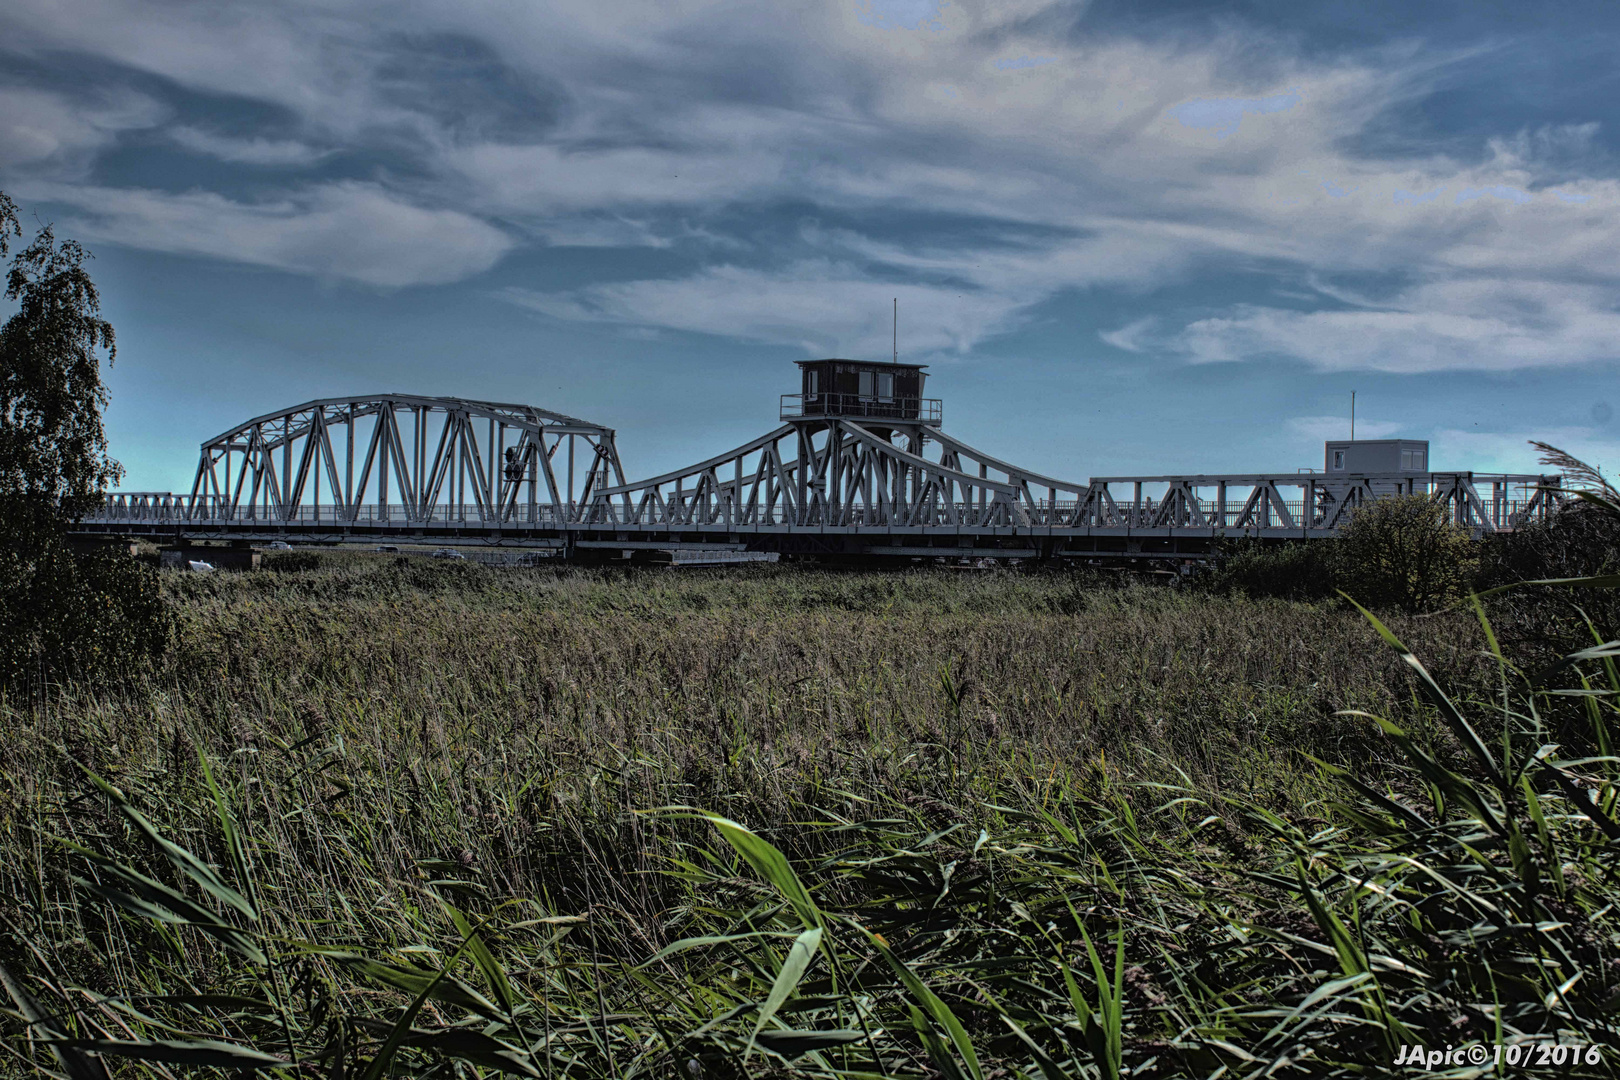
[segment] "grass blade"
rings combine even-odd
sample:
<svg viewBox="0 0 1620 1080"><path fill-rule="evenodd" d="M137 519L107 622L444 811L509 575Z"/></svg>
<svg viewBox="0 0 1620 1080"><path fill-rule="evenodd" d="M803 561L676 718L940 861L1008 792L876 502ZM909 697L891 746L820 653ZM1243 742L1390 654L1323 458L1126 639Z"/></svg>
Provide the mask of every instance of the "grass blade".
<svg viewBox="0 0 1620 1080"><path fill-rule="evenodd" d="M809 967L820 945L823 932L820 927L814 927L801 933L792 944L765 1001L760 1007L757 1019L745 1053L745 1058L753 1049L760 1032L776 1013L796 987Z"/></svg>
<svg viewBox="0 0 1620 1080"><path fill-rule="evenodd" d="M945 1029L952 1043L974 1080L985 1080L975 1048L965 1029L949 1007L902 961L892 953L887 943L881 936L869 933L869 938L930 1018Z"/></svg>
<svg viewBox="0 0 1620 1080"><path fill-rule="evenodd" d="M91 1039L63 1041L62 1045L77 1051L151 1061L167 1064L221 1068L248 1071L266 1068L286 1068L292 1065L291 1061L244 1046L210 1039L176 1040L125 1040Z"/></svg>

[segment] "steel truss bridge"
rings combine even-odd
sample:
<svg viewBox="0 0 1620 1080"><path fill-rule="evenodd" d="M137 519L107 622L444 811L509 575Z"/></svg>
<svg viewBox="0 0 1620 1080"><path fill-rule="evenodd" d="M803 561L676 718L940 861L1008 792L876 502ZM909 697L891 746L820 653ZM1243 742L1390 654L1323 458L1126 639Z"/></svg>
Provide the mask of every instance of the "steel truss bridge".
<svg viewBox="0 0 1620 1080"><path fill-rule="evenodd" d="M1544 518L1558 499L1559 476L1439 472L1356 475L1310 473L1099 477L1080 484L1039 474L979 451L942 431L937 400L863 409L859 415L807 415L802 402L783 400L781 427L693 466L632 483L625 480L613 429L528 405L389 394L313 401L249 420L203 443L190 493L116 492L78 527L82 533L186 542L201 540L482 544L542 549L577 559L633 558L651 552L698 548L767 551L832 558L964 558L1193 559L1205 556L1220 537L1297 539L1332 536L1358 507L1387 494L1422 493L1445 506L1453 521L1479 535Z"/></svg>

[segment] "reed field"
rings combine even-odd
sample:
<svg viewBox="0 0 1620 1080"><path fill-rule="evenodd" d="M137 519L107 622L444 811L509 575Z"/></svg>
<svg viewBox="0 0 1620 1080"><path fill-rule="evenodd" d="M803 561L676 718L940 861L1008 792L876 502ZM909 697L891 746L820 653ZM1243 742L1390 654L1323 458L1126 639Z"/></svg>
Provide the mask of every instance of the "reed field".
<svg viewBox="0 0 1620 1080"><path fill-rule="evenodd" d="M1620 1072L1620 822L1610 738L1620 671L1571 591L1526 615L1509 593L1419 616L1364 613L1345 601L1262 600L1080 571L843 572L774 565L711 570L500 569L407 557L321 554L247 573L161 574L176 625L163 658L112 677L18 690L0 701L0 901L4 1074L78 1077L266 1074L292 1076L1314 1077L1387 1074L1612 1076Z"/></svg>

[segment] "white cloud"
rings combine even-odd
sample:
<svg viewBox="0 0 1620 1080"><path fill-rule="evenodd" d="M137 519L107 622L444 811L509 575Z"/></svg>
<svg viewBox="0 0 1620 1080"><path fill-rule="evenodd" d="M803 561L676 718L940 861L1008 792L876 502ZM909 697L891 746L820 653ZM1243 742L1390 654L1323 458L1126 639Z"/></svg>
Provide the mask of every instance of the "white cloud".
<svg viewBox="0 0 1620 1080"><path fill-rule="evenodd" d="M132 8L121 0L10 0L0 21L5 50L44 58L66 53L89 54L205 92L269 102L313 118L332 129L352 131L376 119L385 104L376 97L369 76L378 56L372 46L382 22L373 24L366 4L343 11L340 5L310 1L268 6L253 3L161 4Z"/></svg>
<svg viewBox="0 0 1620 1080"><path fill-rule="evenodd" d="M661 205L690 205L750 197L773 186L782 171L778 156L749 147L746 129L723 135L724 142L675 148L588 146L575 149L553 145L484 144L468 147L446 158L445 165L469 183L481 205L500 212L539 217L588 211L622 210Z"/></svg>
<svg viewBox="0 0 1620 1080"><path fill-rule="evenodd" d="M626 247L669 248L674 240L660 234L651 222L618 215L606 216L577 215L552 217L536 227L535 232L552 246L622 248Z"/></svg>
<svg viewBox="0 0 1620 1080"><path fill-rule="evenodd" d="M235 163L274 167L299 167L311 165L329 155L330 151L322 150L296 140L273 140L261 138L242 139L218 134L189 126L178 126L167 132L175 142L189 150Z"/></svg>
<svg viewBox="0 0 1620 1080"><path fill-rule="evenodd" d="M1153 336L1157 320L1153 317L1149 316L1134 321L1114 330L1099 332L1099 338L1106 343L1122 350L1134 353L1142 353L1146 351Z"/></svg>
<svg viewBox="0 0 1620 1080"><path fill-rule="evenodd" d="M1285 111L1298 105L1302 99L1300 92L1296 89L1262 98L1232 98L1196 99L1172 107L1166 111L1185 127L1210 131L1219 140L1238 132L1245 116L1271 114Z"/></svg>
<svg viewBox="0 0 1620 1080"><path fill-rule="evenodd" d="M1612 181L1567 182L1555 193L1537 191L1534 171L1518 159L1467 166L1445 160L1395 165L1347 157L1336 146L1403 89L1387 73L1352 67L1288 71L1273 93L1214 96L1222 44L1194 54L1125 41L1065 47L1058 62L1005 79L972 60L980 45L968 31L979 14L953 7L920 52L910 37L857 39L880 89L863 124L841 112L793 113L743 106L670 108L662 145L565 153L553 147L474 147L460 158L464 176L509 214L524 205L575 210L596 203L653 206L803 197L833 205L917 207L1056 227L1047 239L1017 245L959 243L907 248L868 237L840 237L841 248L899 272L958 277L1014 313L1066 288L1114 285L1147 287L1198 268L1249 259L1279 260L1311 273L1427 269L1436 280L1504 272L1531 288L1570 271L1620 275L1620 191ZM1199 359L1240 359L1260 348L1308 347L1338 320L1378 327L1375 346L1309 350L1304 357L1321 366L1372 366L1396 370L1516 367L1504 348L1474 350L1471 343L1502 328L1475 309L1457 326L1448 309L1413 307L1347 321L1325 311L1312 324L1291 313L1246 308L1156 337L1145 324L1107 333L1104 341L1142 351L1170 340ZM1594 312L1563 311L1559 339L1521 353L1524 364L1579 362L1592 345ZM929 150L893 150L896 132L929 132ZM984 333L1018 325L1015 316L982 321ZM1263 117L1267 123L1251 130L1244 117Z"/></svg>
<svg viewBox="0 0 1620 1080"><path fill-rule="evenodd" d="M447 280L490 266L511 241L481 218L505 220L554 243L650 246L710 241L659 223L783 204L825 206L877 219L879 210L965 216L1036 228L1022 244L980 240L901 245L872 235L837 238L828 265L869 263L858 271L721 268L543 299L557 315L785 341L866 340L860 319L831 317L823 304L863 295L873 279L910 278L923 310L933 297L967 297L961 319L940 310L935 348L959 349L1021 323L1021 313L1066 288L1149 288L1214 267L1276 265L1301 279L1370 271L1420 281L1394 300L1351 311L1238 306L1176 329L1167 318L1105 332L1102 340L1132 351L1168 350L1206 361L1284 354L1324 368L1504 370L1613 356L1614 290L1620 283L1620 185L1591 150L1598 128L1589 121L1497 135L1470 157L1382 158L1358 138L1393 105L1421 97L1455 56L1428 47L1333 59L1251 36L1144 40L1041 29L1073 20L1045 0L849 0L792 7L793 16L712 1L529 4L476 0L449 8L416 0L161 5L136 15L120 0L14 0L0 20L0 48L39 57L86 53L214 95L270 103L304 126L285 139L183 127L170 134L184 146L238 164L300 168L317 160L316 146L379 147L409 160L414 183L409 204L373 185L295 187L263 203L87 188L71 197L124 241L378 283ZM397 91L401 43L451 34L517 83L554 89L556 117L518 131L442 114ZM88 158L111 143L110 128L36 96L0 119L0 149L42 164ZM713 294L730 284L785 307L769 320ZM414 235L447 255L416 257L397 237ZM686 295L702 314L668 303Z"/></svg>
<svg viewBox="0 0 1620 1080"><path fill-rule="evenodd" d="M1030 57L1027 53L1017 57L997 60L994 65L999 70L1018 70L1042 66L1056 62L1056 58L1048 56Z"/></svg>
<svg viewBox="0 0 1620 1080"><path fill-rule="evenodd" d="M716 250L743 250L751 245L735 238L686 221L674 222L633 217L622 214L578 214L552 216L533 224L530 231L551 246L641 248L665 249L688 243Z"/></svg>
<svg viewBox="0 0 1620 1080"><path fill-rule="evenodd" d="M76 235L161 251L215 258L386 287L452 282L489 269L513 244L505 234L474 217L451 210L419 208L370 183L337 183L312 188L293 197L266 203L241 203L205 191L176 195L152 191L85 187L66 188L55 193L56 200L76 205L84 216L70 224Z"/></svg>
<svg viewBox="0 0 1620 1080"><path fill-rule="evenodd" d="M1591 152L1601 125L1595 120L1582 123L1553 125L1544 125L1533 130L1523 129L1511 137L1501 136L1490 138L1486 145L1498 165L1506 168L1519 167L1545 159L1583 156Z"/></svg>
<svg viewBox="0 0 1620 1080"><path fill-rule="evenodd" d="M1477 198L1490 197L1520 205L1532 201L1534 197L1530 192L1504 184L1497 184L1478 188L1467 188L1457 194L1455 201L1460 204Z"/></svg>
<svg viewBox="0 0 1620 1080"><path fill-rule="evenodd" d="M876 282L841 264L807 261L773 272L728 266L712 267L688 278L624 282L550 294L511 288L500 293L504 299L557 318L630 324L728 336L801 348L811 355L873 356L890 353L892 300L899 300L901 352L910 356L964 352L986 335L1012 328L1020 303L1017 299L976 290Z"/></svg>
<svg viewBox="0 0 1620 1080"><path fill-rule="evenodd" d="M947 0L855 0L854 6L862 22L881 29L936 30L940 28L940 13Z"/></svg>
<svg viewBox="0 0 1620 1080"><path fill-rule="evenodd" d="M1299 311L1245 305L1228 315L1197 320L1159 343L1197 362L1230 362L1265 356L1297 357L1322 370L1376 370L1403 374L1447 370L1508 370L1620 358L1620 307L1612 290L1603 287L1552 284L1547 282L1453 279L1408 288L1386 305L1345 310Z"/></svg>
<svg viewBox="0 0 1620 1080"><path fill-rule="evenodd" d="M86 99L74 99L59 93L17 86L0 86L0 163L10 168L38 172L44 170L60 175L82 175L97 153L113 145L123 131L149 128L160 122L166 111L149 97L129 92L90 96Z"/></svg>

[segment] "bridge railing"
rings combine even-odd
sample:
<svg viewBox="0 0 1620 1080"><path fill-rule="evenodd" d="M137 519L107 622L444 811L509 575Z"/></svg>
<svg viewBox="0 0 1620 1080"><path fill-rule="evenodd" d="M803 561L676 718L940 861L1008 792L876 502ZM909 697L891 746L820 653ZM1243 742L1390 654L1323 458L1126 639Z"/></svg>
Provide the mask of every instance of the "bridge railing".
<svg viewBox="0 0 1620 1080"><path fill-rule="evenodd" d="M825 500L814 501L805 520L794 519L792 510L785 511L773 506L751 507L739 501L709 497L681 504L672 502L654 506L646 503L637 506L607 505L593 507L581 524L600 527L652 525L675 528L685 526L728 525L741 528L807 525L813 527L889 527L895 524L888 511L865 505L844 505ZM931 503L932 515L909 523L913 525L961 528L988 528L1008 525L1005 507L958 501Z"/></svg>
<svg viewBox="0 0 1620 1080"><path fill-rule="evenodd" d="M198 496L165 492L114 492L107 494L102 510L86 516L86 520L101 522L183 522L218 516L226 503L220 496Z"/></svg>
<svg viewBox="0 0 1620 1080"><path fill-rule="evenodd" d="M384 507L369 503L355 508L352 515L341 507L303 505L284 517L253 504L231 507L226 497L157 493L111 493L100 511L85 516L86 524L154 524L242 526L353 526L444 524L474 524L484 526L515 524L553 527L576 516L577 507L518 503L503 515L493 510L487 512L473 504L436 504L419 514L402 502Z"/></svg>
<svg viewBox="0 0 1620 1080"><path fill-rule="evenodd" d="M1498 528L1510 528L1531 520L1540 520L1539 504L1533 499L1516 498L1499 500L1483 498L1481 502L1485 519ZM1117 516L1105 524L1110 526L1143 529L1158 526L1164 499L1147 497L1140 506L1122 505ZM1078 501L1039 499L1031 510L1032 524L1042 527L1066 527L1072 524ZM1200 527L1238 531L1255 526L1253 522L1245 521L1243 512L1238 508L1229 506L1223 511L1207 506L1202 508L1205 521ZM1305 503L1301 500L1286 500L1281 503L1295 523L1306 524ZM1308 522L1310 529L1327 528L1328 513L1319 506ZM1173 526L1181 528L1193 527L1183 521Z"/></svg>
<svg viewBox="0 0 1620 1080"><path fill-rule="evenodd" d="M1345 525L1359 506L1398 491L1426 495L1445 505L1454 522L1477 532L1490 532L1544 519L1556 504L1559 477L1462 473L1331 479L1320 476L1270 476L1101 478L1065 497L1061 490L1038 497L1030 484L1019 484L1016 522L1006 500L987 489L966 501L956 492L918 500L897 520L893 504L857 501L848 490L841 499L823 478L806 486L803 507L759 497L759 484L740 479L721 480L711 469L694 488L677 483L647 489L636 498L598 498L586 503L519 502L502 511L467 502L439 502L419 509L403 503L366 504L350 509L328 505L299 505L285 515L255 503L231 505L223 496L138 492L110 493L101 512L87 516L85 525L134 525L234 529L290 527L343 529L472 528L648 527L676 529L719 525L739 529L783 527L882 528L896 525L964 529L1034 528L1289 535L1326 535Z"/></svg>
<svg viewBox="0 0 1620 1080"><path fill-rule="evenodd" d="M1551 474L1427 473L1149 476L1094 478L1083 502L1071 503L1070 520L1077 524L1179 529L1208 528L1243 531L1332 533L1347 524L1357 509L1379 499L1402 494L1426 496L1444 507L1454 523L1478 533L1514 528L1531 521L1545 520L1562 497L1560 476ZM1055 507L1040 513L1061 521L1063 513Z"/></svg>

